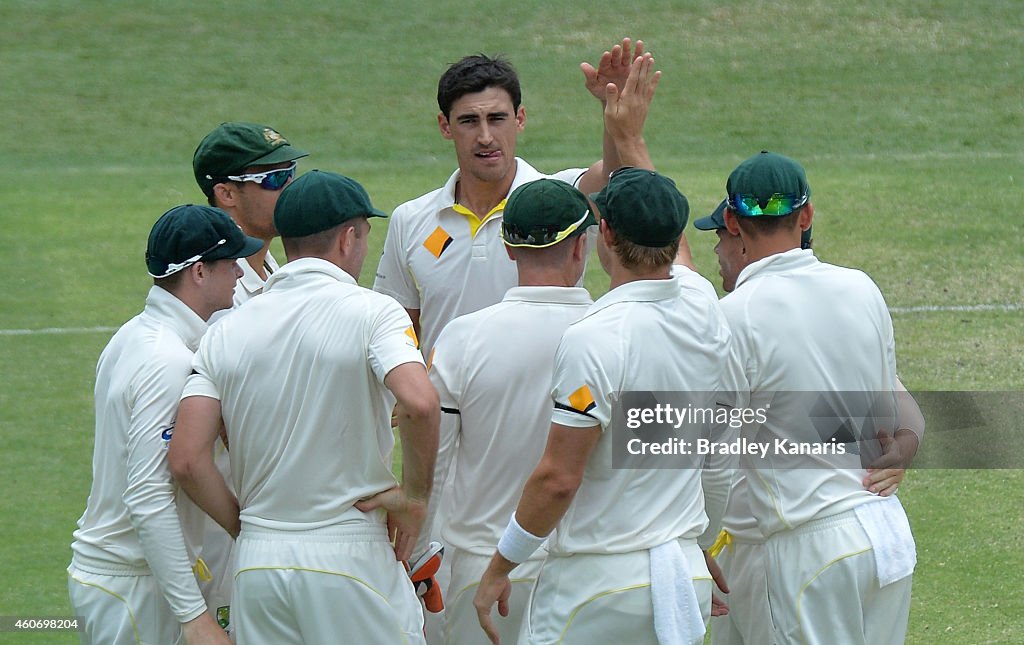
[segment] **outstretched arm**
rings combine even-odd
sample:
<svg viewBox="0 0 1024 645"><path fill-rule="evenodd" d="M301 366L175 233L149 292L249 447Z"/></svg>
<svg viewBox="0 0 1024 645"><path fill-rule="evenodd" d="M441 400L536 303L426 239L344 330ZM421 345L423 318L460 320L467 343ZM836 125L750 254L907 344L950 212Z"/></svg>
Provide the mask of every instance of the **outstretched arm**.
<svg viewBox="0 0 1024 645"><path fill-rule="evenodd" d="M644 43L638 40L634 49L631 38L624 38L621 44L617 44L609 51L604 52L596 68L586 61L580 65L588 91L601 102L602 109L606 111L608 98L608 87L613 86L621 89L626 85L635 60L646 57L650 58L649 54L644 55ZM608 130L604 121L602 146L603 154L601 160L593 164L580 180L579 185L580 190L586 193L597 192L607 183L608 174L623 165L636 165L622 161L621 143ZM640 126L642 131L643 122Z"/></svg>

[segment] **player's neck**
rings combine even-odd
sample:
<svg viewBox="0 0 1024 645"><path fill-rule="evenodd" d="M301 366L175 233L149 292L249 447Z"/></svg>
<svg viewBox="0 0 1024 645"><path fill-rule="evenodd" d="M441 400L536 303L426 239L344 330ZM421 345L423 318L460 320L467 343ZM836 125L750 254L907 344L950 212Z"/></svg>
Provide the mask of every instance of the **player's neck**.
<svg viewBox="0 0 1024 645"><path fill-rule="evenodd" d="M518 285L521 287L575 287L578 279L573 277L570 270L540 270L524 269L521 265L518 268Z"/></svg>
<svg viewBox="0 0 1024 645"><path fill-rule="evenodd" d="M645 280L665 280L671 278L671 267L668 265L652 270L639 272L627 269L617 262L611 266L609 291L610 290L631 282Z"/></svg>
<svg viewBox="0 0 1024 645"><path fill-rule="evenodd" d="M482 181L467 173L461 176L456 186L455 195L455 202L475 213L481 219L493 210L501 201L507 197L515 177L514 173L498 182L492 182Z"/></svg>
<svg viewBox="0 0 1024 645"><path fill-rule="evenodd" d="M788 236L778 235L774 236L761 237L755 240L751 239L745 239L744 244L747 260L750 263L778 254L784 253L791 250L800 248L799 238L795 242Z"/></svg>

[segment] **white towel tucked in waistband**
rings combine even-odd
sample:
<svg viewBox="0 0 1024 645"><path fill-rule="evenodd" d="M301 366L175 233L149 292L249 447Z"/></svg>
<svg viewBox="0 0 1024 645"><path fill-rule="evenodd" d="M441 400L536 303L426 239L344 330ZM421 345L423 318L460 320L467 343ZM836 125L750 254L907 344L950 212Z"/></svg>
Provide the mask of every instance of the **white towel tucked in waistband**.
<svg viewBox="0 0 1024 645"><path fill-rule="evenodd" d="M653 604L654 626L658 640L661 645L686 645L703 642L705 627L698 599L694 589L690 572L681 547L676 539L650 549L651 591Z"/></svg>
<svg viewBox="0 0 1024 645"><path fill-rule="evenodd" d="M904 508L897 498L893 496L861 504L855 508L856 514L872 545L879 584L882 587L902 579L912 574L917 561L915 544Z"/></svg>

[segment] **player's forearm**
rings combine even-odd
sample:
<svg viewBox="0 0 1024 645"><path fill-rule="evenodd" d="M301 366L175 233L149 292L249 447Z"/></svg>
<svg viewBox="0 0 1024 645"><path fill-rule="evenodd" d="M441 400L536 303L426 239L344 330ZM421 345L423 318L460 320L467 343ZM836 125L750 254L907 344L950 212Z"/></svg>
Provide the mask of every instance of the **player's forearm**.
<svg viewBox="0 0 1024 645"><path fill-rule="evenodd" d="M170 608L180 622L190 621L206 612L207 607L196 582L186 548L172 494L157 508L141 509L129 507L129 512L147 563Z"/></svg>
<svg viewBox="0 0 1024 645"><path fill-rule="evenodd" d="M518 523L526 531L535 536L544 537L550 534L556 527L570 506L582 480L570 474L559 471L542 460L525 485L515 516Z"/></svg>
<svg viewBox="0 0 1024 645"><path fill-rule="evenodd" d="M440 410L436 395L431 387L432 397L426 396L426 400L418 402L414 405L400 401L397 408L403 460L403 489L408 497L426 503L432 490L439 439Z"/></svg>
<svg viewBox="0 0 1024 645"><path fill-rule="evenodd" d="M210 458L180 464L174 470L174 477L178 484L195 503L235 539L240 531L239 506L236 496L231 492L213 460L211 452Z"/></svg>

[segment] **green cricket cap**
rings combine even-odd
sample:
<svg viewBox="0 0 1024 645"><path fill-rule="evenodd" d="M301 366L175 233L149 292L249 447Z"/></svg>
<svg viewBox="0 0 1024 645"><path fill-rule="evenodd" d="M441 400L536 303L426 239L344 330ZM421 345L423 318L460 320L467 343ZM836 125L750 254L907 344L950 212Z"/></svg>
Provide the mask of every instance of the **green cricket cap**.
<svg viewBox="0 0 1024 645"><path fill-rule="evenodd" d="M694 227L700 230L724 230L727 228L724 220L724 213L728 205L728 199L722 201L710 215L700 218L694 221ZM812 249L812 227L802 232L801 241L801 249Z"/></svg>
<svg viewBox="0 0 1024 645"><path fill-rule="evenodd" d="M601 215L617 235L640 246L655 248L667 246L677 241L687 223L689 211L688 201L671 179L654 171L640 168L628 168L613 172L603 190L591 196Z"/></svg>
<svg viewBox="0 0 1024 645"><path fill-rule="evenodd" d="M226 122L220 124L201 141L194 154L193 161L194 175L199 186L208 197L212 197L214 185L223 182L227 176L241 174L248 167L274 164L296 160L310 154L291 146L286 138L269 126L245 122Z"/></svg>
<svg viewBox="0 0 1024 645"><path fill-rule="evenodd" d="M726 189L727 197L731 200L735 200L736 196L753 197L763 208L775 195L791 196L801 207L811 195L811 189L807 182L805 170L798 162L786 156L766 151L761 152L747 159L734 169L727 180ZM762 214L772 216L771 211ZM787 215L792 211L778 214Z"/></svg>
<svg viewBox="0 0 1024 645"><path fill-rule="evenodd" d="M713 212L709 215L695 220L693 225L696 229L705 231L714 230L725 229L724 212L728 204L728 200L722 200Z"/></svg>
<svg viewBox="0 0 1024 645"><path fill-rule="evenodd" d="M357 217L388 217L385 213L373 207L366 191L359 183L348 177L327 171L313 170L300 176L283 189L276 203L274 213L274 224L281 237L303 237L324 231Z"/></svg>
<svg viewBox="0 0 1024 645"><path fill-rule="evenodd" d="M186 268L197 262L248 257L263 248L263 240L245 235L223 210L209 206L188 204L175 207L167 211L156 221L149 235L146 253L146 263L149 274L153 277L166 277Z"/></svg>
<svg viewBox="0 0 1024 645"><path fill-rule="evenodd" d="M597 223L586 196L568 183L554 179L543 178L522 185L515 189L509 197L503 212L501 233L503 241L511 246L541 248L551 246L567 238L584 234L589 227Z"/></svg>

